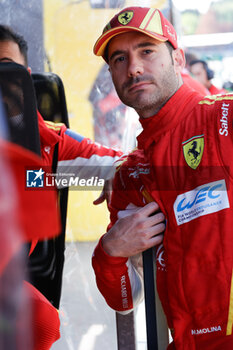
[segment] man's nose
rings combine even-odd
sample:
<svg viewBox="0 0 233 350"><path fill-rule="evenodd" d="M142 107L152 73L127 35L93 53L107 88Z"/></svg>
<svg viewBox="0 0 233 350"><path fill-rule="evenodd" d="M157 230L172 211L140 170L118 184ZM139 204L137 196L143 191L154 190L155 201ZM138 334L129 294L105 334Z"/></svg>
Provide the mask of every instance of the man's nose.
<svg viewBox="0 0 233 350"><path fill-rule="evenodd" d="M142 75L144 71L143 65L140 59L136 57L131 57L129 58L128 69L128 76L131 77L135 77L139 75Z"/></svg>

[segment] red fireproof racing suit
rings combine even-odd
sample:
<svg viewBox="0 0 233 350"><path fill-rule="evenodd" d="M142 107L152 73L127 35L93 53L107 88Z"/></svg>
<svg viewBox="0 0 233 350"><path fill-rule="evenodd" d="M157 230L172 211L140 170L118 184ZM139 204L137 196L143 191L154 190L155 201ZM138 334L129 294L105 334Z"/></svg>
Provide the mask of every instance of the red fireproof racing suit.
<svg viewBox="0 0 233 350"><path fill-rule="evenodd" d="M163 244L157 248L157 289L167 318L168 326L172 331L173 343L169 345L169 349L188 350L233 350L233 283L232 279L233 263L232 232L233 223L232 200L233 185L232 181L233 171L233 161L229 155L233 146L233 94L203 97L183 85L171 98L156 116L142 120L143 131L138 138L138 149L123 159L120 167L116 173L114 188L110 209L111 221L110 228L127 208L129 213L137 206L142 206L152 200L157 202L166 217L166 227ZM104 252L100 239L93 255L93 267L95 271L98 287L110 306L120 312L126 312L137 306L142 297L142 281L138 267L140 263L137 257L131 258L112 257Z"/></svg>
<svg viewBox="0 0 233 350"><path fill-rule="evenodd" d="M209 89L209 91L211 95L222 94L226 94L227 92L226 90L222 88L218 88L212 84L211 85Z"/></svg>
<svg viewBox="0 0 233 350"><path fill-rule="evenodd" d="M115 170L113 163L122 155L121 151L112 149L101 145L90 140L69 129L64 124L45 121L38 112L38 118L42 157L45 165L51 166L52 164L55 145L59 142L58 153L57 173L70 173L81 178L87 179L91 177L98 177L107 180L111 179L114 175Z"/></svg>
<svg viewBox="0 0 233 350"><path fill-rule="evenodd" d="M58 180L56 188L68 187L63 185L62 181L59 182L64 176L69 184L69 178L75 178L87 180L90 179L94 179L109 180L113 178L115 170L114 162L122 155L121 151L112 149L101 145L92 141L69 129L62 123L55 123L43 120L42 116L37 111L40 138L42 163L43 168L46 172L51 173L56 144L58 144L58 152L57 154L55 175ZM32 243L30 253L34 250L37 240L36 238Z"/></svg>
<svg viewBox="0 0 233 350"><path fill-rule="evenodd" d="M122 154L122 152L105 147L93 142L89 139L85 138L69 129L63 124L58 124L50 122L45 122L38 112L38 119L41 147L42 165L51 169L53 161L55 146L58 143L57 165L56 170L57 173L68 174L70 173L81 178L86 179L93 177L97 177L106 180L111 179L115 172L113 164ZM35 288L29 283L25 282L24 286L29 295L30 300L33 310L32 321L34 346L34 350L49 350L52 345L60 336L60 322L58 313L54 306ZM36 236L31 245L31 252L38 241Z"/></svg>

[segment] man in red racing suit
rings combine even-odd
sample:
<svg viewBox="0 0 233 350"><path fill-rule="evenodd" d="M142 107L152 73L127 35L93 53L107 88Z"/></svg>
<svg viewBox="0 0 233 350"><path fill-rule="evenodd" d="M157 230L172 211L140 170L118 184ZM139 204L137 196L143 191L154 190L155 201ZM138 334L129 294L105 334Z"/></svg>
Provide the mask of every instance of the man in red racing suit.
<svg viewBox="0 0 233 350"><path fill-rule="evenodd" d="M233 219L232 204L232 161L227 151L233 148L233 95L211 96L203 97L182 83L177 90L155 114L140 119L143 129L142 133L138 136L138 149L124 159L116 174L113 194L110 207L111 221L107 233L100 240L93 255L93 263L98 287L110 306L120 312L127 312L138 305L143 296L142 283L139 270L140 264L138 257L123 254L119 255L109 254L104 248L103 243L108 237L108 244L117 245L120 239L116 232L122 232L124 210L127 209L127 215L136 210L135 206L142 206L151 201L157 202L166 219L166 229L164 233L163 246L157 247L157 288L173 339L168 348L182 350L229 350L233 348L233 283L232 279L233 265L232 232ZM135 58L131 51L147 47L146 54L153 52L154 42L147 44L145 35L131 35L134 41L129 43L128 32L121 35L123 41L122 49L118 49L120 40L115 36L109 49L109 57L113 59L112 67L114 74L114 64L120 64L129 58L129 67L133 70L132 65L137 63L138 72L143 75L140 65L144 58ZM146 24L146 20L135 22L144 10L129 7L113 18L101 38L106 38L110 33L114 24L122 32L125 18L130 20L130 28L124 27L124 31ZM147 87L128 84L129 94L140 86L140 95ZM151 9L150 20L158 10ZM160 49L156 43L156 60ZM96 53L100 44L101 39L97 42ZM116 17L121 24L115 24ZM136 216L131 216L133 222ZM123 86L126 90L127 82Z"/></svg>
<svg viewBox="0 0 233 350"><path fill-rule="evenodd" d="M163 241L164 249L160 246L158 254L164 258L157 260L157 287L167 318L169 328L173 330L176 349L231 349L233 345L232 326L233 322L232 311L232 301L233 292L232 283L233 253L231 242L233 220L231 200L232 163L226 150L233 146L233 95L201 99L199 95L189 90L184 84L160 111L154 119L142 120L144 130L138 138L139 146L146 150L137 150L130 154L122 163L116 174L113 194L110 207L111 215L111 227L121 216L121 211L125 209L132 210L137 206L143 206L153 198L159 205L166 217L167 223ZM108 256L101 247L101 239L92 258L99 288L109 305L116 310L121 311L131 310L142 299L142 280L135 267L141 264L133 259ZM192 168L188 163L193 157L192 151L195 140L198 144L197 150L202 154L199 165ZM163 119L163 127L162 133L157 124ZM122 294L122 285L126 291ZM153 167L149 166L148 158ZM185 347L183 342L185 336Z"/></svg>
<svg viewBox="0 0 233 350"><path fill-rule="evenodd" d="M109 180L113 177L114 171L113 163L122 155L122 152L102 146L78 134L67 128L64 124L60 124L49 122L45 122L38 111L38 121L40 138L41 154L41 166L47 168L51 174L52 163L56 165L55 173L72 174L72 176L87 180L92 177L97 177L104 180ZM50 348L55 341L60 337L60 333L59 328L60 324L58 312L52 304L35 288L29 283L25 281L24 288L27 292L33 308L32 319L32 332L34 340L34 344L33 349L45 350ZM27 44L23 38L14 32L8 26L0 25L0 62L14 62L24 66L30 70L27 66ZM38 240L38 236L31 230L30 240L32 240L30 253L32 252ZM100 203L104 198L103 194L99 199L95 200L96 204ZM14 121L18 123L22 122L19 115ZM58 145L58 150L56 158L54 157L56 145ZM53 232L57 233L53 226ZM32 220L29 220L32 225Z"/></svg>
<svg viewBox="0 0 233 350"><path fill-rule="evenodd" d="M58 151L57 169L56 170L57 173L74 173L74 175L86 179L96 176L105 180L109 180L113 177L115 169L113 165L116 160L122 155L121 151L112 149L101 145L92 141L69 129L63 123L56 123L45 121L43 119L38 112L39 131L40 135L42 157L45 166L51 166L53 161L54 150L57 143L59 144Z"/></svg>

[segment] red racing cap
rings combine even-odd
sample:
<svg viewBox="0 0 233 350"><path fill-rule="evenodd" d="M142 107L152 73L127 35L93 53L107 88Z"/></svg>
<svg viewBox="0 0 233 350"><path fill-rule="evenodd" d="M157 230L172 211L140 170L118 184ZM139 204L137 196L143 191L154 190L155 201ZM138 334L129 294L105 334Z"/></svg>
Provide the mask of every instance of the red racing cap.
<svg viewBox="0 0 233 350"><path fill-rule="evenodd" d="M102 34L96 42L93 50L95 55L104 57L105 50L108 43L112 38L119 34L127 32L134 31L140 32L158 40L162 42L169 41L175 49L178 47L177 40L177 35L175 30L171 23L164 17L160 10L154 8L140 7L129 7L122 10L112 18L108 24L105 27Z"/></svg>

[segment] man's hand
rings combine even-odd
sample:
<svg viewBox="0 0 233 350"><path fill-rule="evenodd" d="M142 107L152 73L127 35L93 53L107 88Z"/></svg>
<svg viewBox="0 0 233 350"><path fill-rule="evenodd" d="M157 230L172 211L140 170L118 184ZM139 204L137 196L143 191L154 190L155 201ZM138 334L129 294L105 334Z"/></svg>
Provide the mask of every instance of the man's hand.
<svg viewBox="0 0 233 350"><path fill-rule="evenodd" d="M110 179L112 180L106 180L102 191L100 195L97 199L93 201L93 204L96 205L103 203L105 199L109 204L111 198L112 190L112 181L114 180Z"/></svg>
<svg viewBox="0 0 233 350"><path fill-rule="evenodd" d="M103 248L108 255L119 257L130 257L161 243L163 239L163 233L165 229L165 222L164 224L165 217L163 213L158 211L159 207L157 203L152 202L137 210L137 211L132 214L118 220L108 232L103 236L102 240Z"/></svg>

